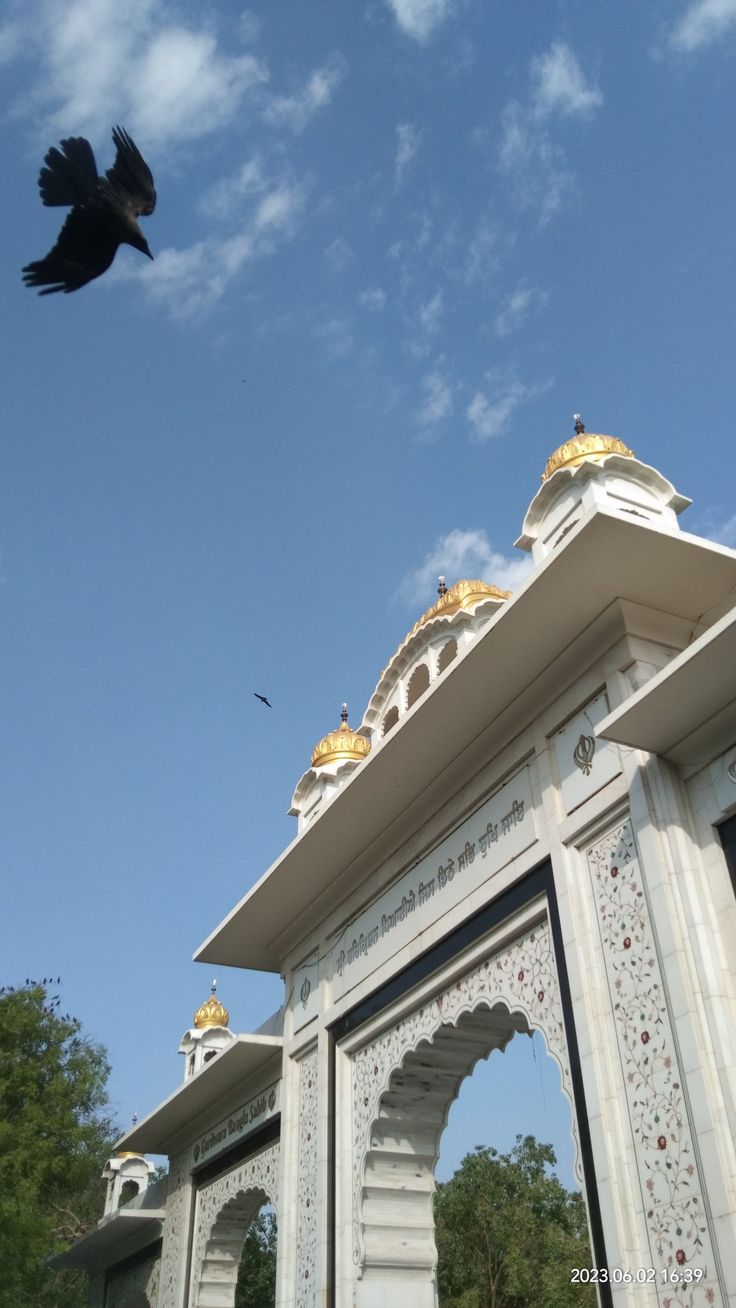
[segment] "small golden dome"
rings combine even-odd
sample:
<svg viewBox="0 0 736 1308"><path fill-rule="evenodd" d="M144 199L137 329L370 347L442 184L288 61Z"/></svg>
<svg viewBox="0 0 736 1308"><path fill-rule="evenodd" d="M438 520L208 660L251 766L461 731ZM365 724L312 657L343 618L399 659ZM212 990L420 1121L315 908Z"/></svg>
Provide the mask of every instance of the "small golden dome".
<svg viewBox="0 0 736 1308"><path fill-rule="evenodd" d="M444 578L440 577L439 599L416 621L408 636L413 635L420 627L437 616L448 616L459 610L471 608L484 599L507 600L512 592L503 590L493 585L480 580L460 580L448 589L444 584Z"/></svg>
<svg viewBox="0 0 736 1308"><path fill-rule="evenodd" d="M213 981L211 995L200 1007L194 1015L194 1025L197 1030L209 1027L228 1027L230 1014L216 997L216 983Z"/></svg>
<svg viewBox="0 0 736 1308"><path fill-rule="evenodd" d="M338 761L362 761L370 751L370 741L350 728L348 724L347 706L343 703L340 727L329 733L317 744L312 753L311 764L312 768Z"/></svg>
<svg viewBox="0 0 736 1308"><path fill-rule="evenodd" d="M587 460L599 461L609 454L616 454L630 458L635 457L633 452L623 441L616 437L592 433L586 433L583 427L574 437L560 445L549 458L540 481L545 482L560 468L578 466Z"/></svg>

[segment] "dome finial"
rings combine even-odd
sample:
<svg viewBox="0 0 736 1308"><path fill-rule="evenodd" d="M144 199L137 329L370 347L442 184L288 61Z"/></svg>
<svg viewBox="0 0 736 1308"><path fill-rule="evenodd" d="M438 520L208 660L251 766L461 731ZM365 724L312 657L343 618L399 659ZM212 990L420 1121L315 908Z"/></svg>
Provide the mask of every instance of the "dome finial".
<svg viewBox="0 0 736 1308"><path fill-rule="evenodd" d="M585 425L582 421L581 414L575 413L573 416L575 425L574 428L575 434L579 436L585 433Z"/></svg>
<svg viewBox="0 0 736 1308"><path fill-rule="evenodd" d="M370 751L370 741L349 727L347 703L343 702L341 709L341 719L339 727L325 736L317 745L312 753L311 766L316 767L329 763L348 761L362 761Z"/></svg>
<svg viewBox="0 0 736 1308"><path fill-rule="evenodd" d="M444 596L447 592L447 588L445 578L446 576L440 575L438 579L438 583L437 592L440 597Z"/></svg>

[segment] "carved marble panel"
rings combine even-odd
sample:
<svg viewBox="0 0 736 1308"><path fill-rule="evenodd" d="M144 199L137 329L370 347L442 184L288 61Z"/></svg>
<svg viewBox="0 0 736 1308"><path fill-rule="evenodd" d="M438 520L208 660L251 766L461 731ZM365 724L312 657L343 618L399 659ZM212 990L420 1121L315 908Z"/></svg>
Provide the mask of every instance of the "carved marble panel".
<svg viewBox="0 0 736 1308"><path fill-rule="evenodd" d="M606 693L601 693L587 704L555 734L553 741L565 811L570 813L621 772L620 754L616 745L596 737L595 730L597 724L610 712Z"/></svg>
<svg viewBox="0 0 736 1308"><path fill-rule="evenodd" d="M161 1258L158 1308L180 1308L179 1297L180 1293L179 1278L188 1238L188 1224L187 1217L191 1187L189 1173L189 1150L171 1159L167 1191L166 1210Z"/></svg>
<svg viewBox="0 0 736 1308"><path fill-rule="evenodd" d="M657 1289L662 1308L693 1308L722 1304L704 1202L704 1188L696 1153L663 978L655 942L655 934L631 822L629 818L587 851L627 1098L628 1109L649 1239L651 1266L657 1273ZM705 1274L699 1284L686 1280L699 1269Z"/></svg>
<svg viewBox="0 0 736 1308"><path fill-rule="evenodd" d="M301 1061L299 1068L299 1150L298 1173L298 1216L296 1262L296 1292L299 1308L316 1308L318 1300L317 1219L317 1116L318 1055L316 1050Z"/></svg>

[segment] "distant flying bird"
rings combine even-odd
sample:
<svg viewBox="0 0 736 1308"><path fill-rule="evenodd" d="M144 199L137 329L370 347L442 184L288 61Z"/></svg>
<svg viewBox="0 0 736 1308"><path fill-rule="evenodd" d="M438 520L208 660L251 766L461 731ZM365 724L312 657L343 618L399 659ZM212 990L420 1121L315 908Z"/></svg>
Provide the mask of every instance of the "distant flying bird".
<svg viewBox="0 0 736 1308"><path fill-rule="evenodd" d="M86 138L76 137L61 140L61 151L53 146L45 156L45 166L39 174L39 189L45 206L72 206L54 247L44 259L30 263L23 270L25 284L32 287L43 286L41 296L59 291L70 292L78 289L110 268L120 243L126 243L153 258L137 220L139 215L150 215L155 210L156 196L152 174L131 138L120 126L113 128L112 135L117 152L114 165L99 177L92 148Z"/></svg>
<svg viewBox="0 0 736 1308"><path fill-rule="evenodd" d="M272 709L272 706L269 701L265 696L261 695L256 692L253 692L254 696L265 705Z"/></svg>

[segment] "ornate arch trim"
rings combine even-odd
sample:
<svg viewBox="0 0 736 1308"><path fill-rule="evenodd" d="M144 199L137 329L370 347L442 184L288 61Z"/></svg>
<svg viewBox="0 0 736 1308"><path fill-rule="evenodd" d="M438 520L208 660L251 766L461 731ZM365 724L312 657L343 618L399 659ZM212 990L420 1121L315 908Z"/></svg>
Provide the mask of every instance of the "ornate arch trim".
<svg viewBox="0 0 736 1308"><path fill-rule="evenodd" d="M212 1276L222 1284L224 1269L226 1278L231 1271L233 1287L236 1283L240 1257L247 1230L264 1203L270 1203L279 1214L279 1182L280 1140L273 1143L199 1190L192 1261L191 1300L192 1308L197 1308L205 1302L208 1282Z"/></svg>
<svg viewBox="0 0 736 1308"><path fill-rule="evenodd" d="M393 1078L422 1044L433 1047L439 1034L449 1050L452 1042L443 1038L479 1009L502 1009L509 1015L496 1040L490 1031L486 1039L472 1047L457 1059L457 1083L437 1121L437 1138L441 1132L448 1112L462 1081L479 1059L508 1042L515 1030L540 1031L547 1049L559 1066L563 1091L571 1106L576 1155L575 1170L582 1183L582 1163L576 1128L575 1109L555 956L550 925L547 918L486 957L428 1001L352 1054L353 1173L352 1184L353 1230L353 1259L362 1272L366 1261L364 1207L367 1196L366 1171L382 1099L388 1094Z"/></svg>

